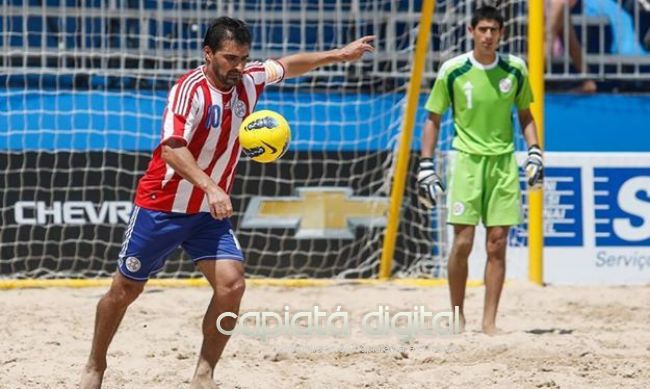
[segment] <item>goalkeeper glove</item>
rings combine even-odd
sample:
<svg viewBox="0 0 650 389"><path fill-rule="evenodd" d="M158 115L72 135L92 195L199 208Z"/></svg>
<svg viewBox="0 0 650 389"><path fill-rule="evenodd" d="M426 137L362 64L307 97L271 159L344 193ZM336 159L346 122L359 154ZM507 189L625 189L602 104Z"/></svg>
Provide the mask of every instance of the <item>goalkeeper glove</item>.
<svg viewBox="0 0 650 389"><path fill-rule="evenodd" d="M528 185L533 188L541 188L543 183L544 171L542 151L539 146L535 144L530 147L528 151L528 156L524 166L524 168Z"/></svg>
<svg viewBox="0 0 650 389"><path fill-rule="evenodd" d="M422 158L419 163L417 180L418 190L418 199L426 208L431 209L437 205L439 198L445 193L445 188L440 178L435 171L435 166L432 158Z"/></svg>

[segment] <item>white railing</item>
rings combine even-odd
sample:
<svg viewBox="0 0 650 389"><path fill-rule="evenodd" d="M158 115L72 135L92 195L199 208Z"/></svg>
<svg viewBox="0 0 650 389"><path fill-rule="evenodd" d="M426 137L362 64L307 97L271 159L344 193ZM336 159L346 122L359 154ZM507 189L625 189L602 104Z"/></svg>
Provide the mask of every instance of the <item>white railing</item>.
<svg viewBox="0 0 650 389"><path fill-rule="evenodd" d="M126 7L127 1L107 1L106 7L9 6L5 0L0 8L2 22L0 64L0 73L99 73L120 76L160 77L175 76L177 71L184 71L192 61L199 62L203 26L216 16L228 14L249 21L255 34L252 54L254 58L277 57L301 50L327 49L339 46L361 34L372 33L379 35L377 52L365 63L354 65L362 72L375 77L400 78L409 77L411 54L419 17L418 2L381 0L365 1L360 0L329 2L319 1L296 3L284 2L219 1L205 2L211 8L177 9L145 9L142 1L132 2L136 8ZM566 49L561 55L547 56L546 78L550 80L573 80L577 78L620 79L650 79L650 54L626 55L612 52L608 46L613 30L623 28L626 20L617 14L599 15L571 14L566 10L563 32L558 39L569 48L569 25L581 36L583 56L587 65L586 69L576 69ZM424 77L434 79L440 61L471 48L471 43L465 32L473 8L479 1L447 0L439 2L433 30L435 46L431 46ZM510 16L507 25L509 33L503 44L505 50L525 57L526 43L526 1L510 0L501 8ZM637 40L643 12L650 12L649 0L632 1L632 13L627 13ZM318 71L320 75L335 76L350 73L344 65ZM626 2L619 0L618 7L622 9ZM612 0L584 0L594 2Z"/></svg>

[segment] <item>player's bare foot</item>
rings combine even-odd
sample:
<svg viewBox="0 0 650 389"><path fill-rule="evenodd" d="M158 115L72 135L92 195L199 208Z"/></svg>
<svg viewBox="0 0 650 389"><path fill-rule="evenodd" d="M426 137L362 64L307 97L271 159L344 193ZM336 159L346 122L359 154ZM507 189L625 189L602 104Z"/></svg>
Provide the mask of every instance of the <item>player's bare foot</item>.
<svg viewBox="0 0 650 389"><path fill-rule="evenodd" d="M482 328L482 332L486 335L491 336L499 335L502 331L495 326L497 325L491 324L483 324Z"/></svg>
<svg viewBox="0 0 650 389"><path fill-rule="evenodd" d="M219 388L217 384L213 381L211 377L205 376L195 376L191 382L190 385L190 389L217 389Z"/></svg>
<svg viewBox="0 0 650 389"><path fill-rule="evenodd" d="M100 389L102 383L104 371L95 369L91 367L86 366L83 371L79 388L82 389Z"/></svg>

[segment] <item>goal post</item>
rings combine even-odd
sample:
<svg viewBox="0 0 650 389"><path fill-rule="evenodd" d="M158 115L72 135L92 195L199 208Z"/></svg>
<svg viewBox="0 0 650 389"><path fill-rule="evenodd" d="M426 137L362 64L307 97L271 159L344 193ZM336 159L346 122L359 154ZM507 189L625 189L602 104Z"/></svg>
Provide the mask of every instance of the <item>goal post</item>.
<svg viewBox="0 0 650 389"><path fill-rule="evenodd" d="M544 28L545 24L544 17L544 0L530 0L528 14L529 21L528 38L528 56L529 76L533 93L535 99L531 106L531 110L537 126L540 147L544 150L544 98L545 94L544 77L544 43L545 39ZM543 269L543 208L544 188L529 192L529 221L528 225L529 241L529 280L541 286L544 282Z"/></svg>
<svg viewBox="0 0 650 389"><path fill-rule="evenodd" d="M390 204L387 225L384 235L382 254L380 260L379 279L390 279L392 267L392 258L395 248L395 243L398 232L399 222L407 178L416 113L420 102L419 98L424 67L427 55L427 50L429 42L431 21L435 10L435 0L423 0L420 16L416 46L413 56L413 65L409 85L407 91L405 113L399 141L399 148L396 158L397 162L390 194Z"/></svg>

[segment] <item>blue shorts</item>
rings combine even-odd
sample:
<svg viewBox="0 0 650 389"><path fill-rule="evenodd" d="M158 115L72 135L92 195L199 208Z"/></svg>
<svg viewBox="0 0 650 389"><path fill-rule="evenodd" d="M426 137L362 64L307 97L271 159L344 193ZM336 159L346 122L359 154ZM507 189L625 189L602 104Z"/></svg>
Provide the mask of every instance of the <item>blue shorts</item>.
<svg viewBox="0 0 650 389"><path fill-rule="evenodd" d="M118 259L118 268L121 274L130 279L138 281L145 281L152 275L163 269L167 257L179 246L187 252L193 261L226 259L243 261L243 255L239 244L234 234L229 219L217 220L213 218L210 213L203 212L191 215L179 213L156 211L134 206L124 238L121 251Z"/></svg>

